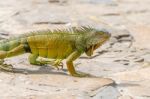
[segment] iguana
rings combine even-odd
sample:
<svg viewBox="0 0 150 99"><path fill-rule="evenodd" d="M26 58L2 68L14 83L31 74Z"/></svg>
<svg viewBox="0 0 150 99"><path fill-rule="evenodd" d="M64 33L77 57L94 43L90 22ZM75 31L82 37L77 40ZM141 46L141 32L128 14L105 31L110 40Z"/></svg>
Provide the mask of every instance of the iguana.
<svg viewBox="0 0 150 99"><path fill-rule="evenodd" d="M67 68L69 72L72 76L76 76L81 77L86 75L81 73L76 72L73 65L73 61L74 61L81 56L80 55L84 53L85 52L87 56L91 56L92 55L94 50L95 50L111 37L110 33L105 30L99 30L89 27L85 27L81 26L83 27L73 27L69 29L63 29L47 30L31 32L28 33L20 36L19 37L6 40L2 40L0 43L0 60L1 58L0 68L9 71L13 71L13 69L12 65L5 64L3 60L8 57L10 57L18 55L25 53L31 53L28 58L30 63L30 64L37 65L42 65L50 63L49 61L39 61L36 59L40 56L45 58L54 59L55 59L54 64L57 68L62 65L62 62L60 62L64 59L66 59L66 62Z"/></svg>

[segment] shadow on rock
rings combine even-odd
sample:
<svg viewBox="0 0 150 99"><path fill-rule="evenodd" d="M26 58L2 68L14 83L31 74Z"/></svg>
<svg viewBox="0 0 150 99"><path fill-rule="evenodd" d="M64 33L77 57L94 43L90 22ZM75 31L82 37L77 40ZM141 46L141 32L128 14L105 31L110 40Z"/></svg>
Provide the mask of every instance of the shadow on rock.
<svg viewBox="0 0 150 99"><path fill-rule="evenodd" d="M140 84L136 84L128 83L120 83L122 84L117 84L117 87L131 87L140 86Z"/></svg>
<svg viewBox="0 0 150 99"><path fill-rule="evenodd" d="M68 75L64 72L68 71L66 69L62 69L55 71L57 70L53 70L55 69L51 67L45 67L47 66L43 67L45 66L38 68L40 69L34 70L26 69L18 68L14 68L13 72L12 73L26 74L55 74ZM7 72L6 70L5 72Z"/></svg>

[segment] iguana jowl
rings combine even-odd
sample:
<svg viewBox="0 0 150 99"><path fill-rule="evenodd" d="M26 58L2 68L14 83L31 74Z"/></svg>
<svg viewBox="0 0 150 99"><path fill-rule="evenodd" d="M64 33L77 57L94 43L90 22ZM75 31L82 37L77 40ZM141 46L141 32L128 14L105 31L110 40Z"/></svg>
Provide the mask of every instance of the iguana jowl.
<svg viewBox="0 0 150 99"><path fill-rule="evenodd" d="M77 59L82 54L85 52L88 56L91 56L93 53L93 51L103 44L106 41L110 38L110 33L104 30L99 30L89 27L83 27L77 28L73 27L68 30L67 29L59 30L52 30L54 31L49 30L32 32L12 39L0 41L0 59L2 60L8 57L10 57L18 55L29 52L30 54L28 59L29 59L30 64L39 65L47 64L50 62L46 61L39 61L36 59L40 56L45 58L56 59L53 64L57 67L61 65L61 61L64 59L66 59L66 63L69 73L73 76L86 76L83 74L77 73L74 68L73 63L73 61ZM9 71L13 71L13 69L11 65L7 65L2 62L4 61L1 61L0 69L4 69Z"/></svg>

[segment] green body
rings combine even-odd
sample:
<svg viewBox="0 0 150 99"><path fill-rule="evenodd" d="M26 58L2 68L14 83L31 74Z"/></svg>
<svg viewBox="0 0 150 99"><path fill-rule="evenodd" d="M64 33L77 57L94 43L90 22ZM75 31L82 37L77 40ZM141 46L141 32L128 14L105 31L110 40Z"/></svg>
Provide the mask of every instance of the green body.
<svg viewBox="0 0 150 99"><path fill-rule="evenodd" d="M36 65L40 65L50 63L47 61L37 61L37 58L40 56L46 58L52 59L56 59L53 65L54 65L57 67L62 63L60 62L64 59L67 59L66 62L69 73L73 76L84 76L82 75L77 73L74 68L73 65L73 61L77 59L79 56L85 52L88 56L91 56L93 53L93 51L103 44L103 43L109 39L110 35L109 33L105 31L101 31L88 27L83 27L79 28L72 28L69 30L64 30L66 29L60 30L59 30L49 31L51 30L33 32L23 35L17 38L14 38L9 40L5 40L0 43L0 59L5 59L3 58L14 56L28 52L32 54L29 57L29 62L32 64ZM4 66L2 63L1 68Z"/></svg>

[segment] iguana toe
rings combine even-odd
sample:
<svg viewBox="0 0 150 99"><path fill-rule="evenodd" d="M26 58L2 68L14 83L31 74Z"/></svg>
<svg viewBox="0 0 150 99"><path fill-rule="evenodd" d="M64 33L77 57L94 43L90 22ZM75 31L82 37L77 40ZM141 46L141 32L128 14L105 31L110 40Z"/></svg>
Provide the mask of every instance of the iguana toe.
<svg viewBox="0 0 150 99"><path fill-rule="evenodd" d="M1 70L12 72L13 70L13 66L9 64L2 64L0 65L0 69L3 69Z"/></svg>
<svg viewBox="0 0 150 99"><path fill-rule="evenodd" d="M77 77L89 77L91 75L86 73L81 72L77 72L73 74L72 75L72 76Z"/></svg>
<svg viewBox="0 0 150 99"><path fill-rule="evenodd" d="M63 63L61 62L54 62L54 64L51 64L58 69L57 70L61 69L59 68L60 66L62 70L63 68Z"/></svg>

